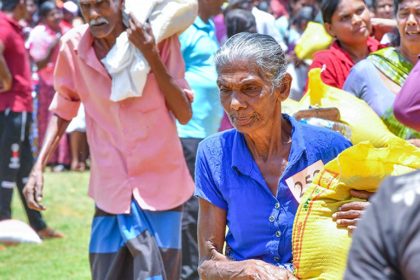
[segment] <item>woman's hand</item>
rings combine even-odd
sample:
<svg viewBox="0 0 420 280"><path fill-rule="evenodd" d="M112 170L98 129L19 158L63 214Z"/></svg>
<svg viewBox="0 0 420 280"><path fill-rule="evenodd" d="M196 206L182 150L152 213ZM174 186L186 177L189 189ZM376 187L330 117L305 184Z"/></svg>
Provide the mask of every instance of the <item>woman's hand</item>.
<svg viewBox="0 0 420 280"><path fill-rule="evenodd" d="M361 217L363 213L370 204L367 200L366 202L361 201L356 202L352 202L344 204L338 208L338 212L334 213L332 217L336 222L338 226L343 227L347 227L350 235L352 234L355 229L358 221ZM355 190L350 190L350 194L354 197L368 200L374 193L369 192L365 191Z"/></svg>
<svg viewBox="0 0 420 280"><path fill-rule="evenodd" d="M296 279L291 272L279 267L272 265L260 260L255 260L233 261L222 253L226 230L226 211L210 203L203 199L199 199L199 203L200 207L198 223L198 237L200 261L198 269L201 280L221 280L225 279L250 280L265 280Z"/></svg>
<svg viewBox="0 0 420 280"><path fill-rule="evenodd" d="M420 139L411 139L407 140L408 142L417 147L420 147Z"/></svg>
<svg viewBox="0 0 420 280"><path fill-rule="evenodd" d="M283 268L272 265L260 260L245 260L247 261L237 262L237 265L242 268L230 279L257 280L279 280L296 279L292 273Z"/></svg>
<svg viewBox="0 0 420 280"><path fill-rule="evenodd" d="M219 280L224 279L247 280L293 280L297 279L292 273L282 267L278 267L260 260L250 259L252 260L236 261L229 261L231 260L219 261L209 260L204 262L198 269L202 280Z"/></svg>
<svg viewBox="0 0 420 280"><path fill-rule="evenodd" d="M384 33L390 32L394 29L398 27L395 19L374 18L373 18L372 17L371 22L372 26L375 32L379 32Z"/></svg>

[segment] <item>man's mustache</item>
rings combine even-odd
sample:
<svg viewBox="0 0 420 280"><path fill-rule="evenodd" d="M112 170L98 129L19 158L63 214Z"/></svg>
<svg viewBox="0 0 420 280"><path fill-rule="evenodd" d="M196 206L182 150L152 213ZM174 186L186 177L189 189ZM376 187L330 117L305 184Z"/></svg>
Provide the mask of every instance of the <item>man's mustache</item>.
<svg viewBox="0 0 420 280"><path fill-rule="evenodd" d="M95 25L107 24L110 22L106 19L101 17L102 18L93 19L89 21L89 24L90 26Z"/></svg>

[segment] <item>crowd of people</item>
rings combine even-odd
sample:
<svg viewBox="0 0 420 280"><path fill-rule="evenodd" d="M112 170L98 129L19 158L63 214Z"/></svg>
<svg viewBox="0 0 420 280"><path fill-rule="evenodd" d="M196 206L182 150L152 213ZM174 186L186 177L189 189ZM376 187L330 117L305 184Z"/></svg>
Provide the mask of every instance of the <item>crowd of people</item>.
<svg viewBox="0 0 420 280"><path fill-rule="evenodd" d="M420 94L416 81L420 76L420 0L178 0L171 7L172 13L165 13L165 1L150 0L150 12L141 19L130 7L140 7L136 0L1 0L0 27L0 220L11 219L11 199L15 185L24 204L30 225L43 238L60 238L64 235L48 226L41 216L44 170L47 165L54 171L90 169L89 195L95 204L89 249L92 279L293 279L292 235L294 218L299 205L287 182L289 178L318 170L353 144L342 135L329 129L305 124L282 112L282 104L289 99L299 100L305 95L308 70L322 67L321 79L325 84L341 89L365 101L395 135L420 148ZM371 193L352 190L351 195L363 201L357 204L346 204L332 216L338 227L345 227L351 235L356 229L355 244L349 259L368 258L364 244L377 241L381 235L379 227L370 230L377 223L380 199L389 200L389 184L404 185L411 182L419 194L419 174L414 173L400 179L390 179L370 203ZM413 261L399 269L397 263L378 259L357 266L350 259L346 279L403 277L415 280L420 274ZM295 48L310 22L322 23L333 42L329 47L316 53L310 60L297 58ZM125 39L134 49L136 60L117 75L109 72L106 64ZM137 96L113 100L116 79L145 81ZM177 30L183 20L193 22L187 29ZM364 214L371 222L362 222L358 230L359 220ZM394 224L390 221L384 228L389 232ZM410 238L404 248L412 248L409 243L417 240ZM162 40L157 41L157 34L167 34ZM131 86L119 83L119 90ZM392 250L392 243L382 250Z"/></svg>

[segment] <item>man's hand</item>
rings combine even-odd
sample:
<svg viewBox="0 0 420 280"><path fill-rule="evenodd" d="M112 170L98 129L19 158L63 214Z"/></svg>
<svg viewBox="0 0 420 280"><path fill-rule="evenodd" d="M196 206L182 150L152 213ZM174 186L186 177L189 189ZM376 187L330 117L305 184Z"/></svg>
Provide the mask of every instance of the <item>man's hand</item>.
<svg viewBox="0 0 420 280"><path fill-rule="evenodd" d="M41 211L47 209L40 203L42 202L43 194L43 180L44 182L42 168L40 168L34 167L30 174L29 179L23 191L28 207L34 210Z"/></svg>
<svg viewBox="0 0 420 280"><path fill-rule="evenodd" d="M350 236L356 228L356 226L358 221L361 217L363 213L369 205L369 202L357 201L359 202L352 202L344 204L338 208L338 212L334 213L332 217L336 222L338 226L343 227L347 227ZM352 190L351 189L350 194L354 197L367 200L374 194L366 191Z"/></svg>
<svg viewBox="0 0 420 280"><path fill-rule="evenodd" d="M157 46L156 45L155 40L150 24L146 23L142 24L135 19L130 12L129 17L129 27L127 28L127 32L128 38L132 44L138 48L142 53L147 60L150 55L154 55L158 54Z"/></svg>

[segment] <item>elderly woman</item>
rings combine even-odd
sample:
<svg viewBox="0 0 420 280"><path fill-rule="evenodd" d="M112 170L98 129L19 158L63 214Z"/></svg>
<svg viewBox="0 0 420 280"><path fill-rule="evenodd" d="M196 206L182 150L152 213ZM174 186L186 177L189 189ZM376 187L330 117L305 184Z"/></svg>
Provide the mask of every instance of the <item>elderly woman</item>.
<svg viewBox="0 0 420 280"><path fill-rule="evenodd" d="M389 47L373 53L353 67L344 85L343 89L366 101L370 106L384 121L392 132L398 136L405 139L410 139L413 144L420 145L420 133L407 128L396 120L393 114L393 105L396 97L413 67L416 63L420 54L420 0L395 0L396 14L396 18L401 40L399 48Z"/></svg>
<svg viewBox="0 0 420 280"><path fill-rule="evenodd" d="M281 103L289 96L291 77L285 72L286 64L285 57L279 45L272 37L254 33L239 33L229 39L215 56L221 102L235 128L207 138L199 145L196 167L196 194L199 198L200 207L198 228L200 259L201 263L199 269L201 279L292 279L291 269L292 255L292 233L293 223L302 192L323 166L352 144L335 132L300 123L291 117L281 114ZM353 229L357 218L366 204L361 203L358 208L348 204L335 215L338 224ZM353 196L361 197L362 193L353 193ZM222 249L226 241L226 250L223 255ZM229 229L225 238L226 225Z"/></svg>

